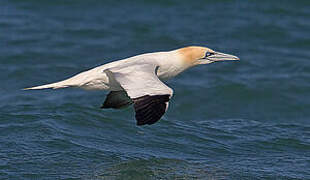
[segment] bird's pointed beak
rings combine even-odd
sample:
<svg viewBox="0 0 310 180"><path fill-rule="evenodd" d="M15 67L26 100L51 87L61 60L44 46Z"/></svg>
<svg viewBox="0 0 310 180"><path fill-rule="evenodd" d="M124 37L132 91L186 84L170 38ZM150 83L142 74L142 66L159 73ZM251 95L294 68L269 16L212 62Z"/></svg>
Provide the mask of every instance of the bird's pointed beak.
<svg viewBox="0 0 310 180"><path fill-rule="evenodd" d="M214 55L212 55L206 58L209 60L214 62L219 61L232 61L241 60L236 56L232 55L219 52L214 52Z"/></svg>

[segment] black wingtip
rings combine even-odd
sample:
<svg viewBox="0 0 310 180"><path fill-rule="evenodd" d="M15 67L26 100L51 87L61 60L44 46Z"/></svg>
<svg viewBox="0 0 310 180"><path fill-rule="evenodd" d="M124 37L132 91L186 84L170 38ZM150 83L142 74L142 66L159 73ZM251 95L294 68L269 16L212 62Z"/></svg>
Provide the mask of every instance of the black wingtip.
<svg viewBox="0 0 310 180"><path fill-rule="evenodd" d="M104 109L105 109L112 108L108 106L105 104L101 104L103 105L99 108Z"/></svg>
<svg viewBox="0 0 310 180"><path fill-rule="evenodd" d="M137 125L139 126L146 125L151 125L157 122L163 115L166 111L167 103L169 100L170 95L165 94L167 95L156 95L152 96L148 95L133 99L134 101L134 107L136 112L135 117L137 121Z"/></svg>
<svg viewBox="0 0 310 180"><path fill-rule="evenodd" d="M124 108L132 104L133 103L131 99L129 97L125 91L111 91L107 96L104 102L101 107L103 109L110 109L108 108L119 109Z"/></svg>

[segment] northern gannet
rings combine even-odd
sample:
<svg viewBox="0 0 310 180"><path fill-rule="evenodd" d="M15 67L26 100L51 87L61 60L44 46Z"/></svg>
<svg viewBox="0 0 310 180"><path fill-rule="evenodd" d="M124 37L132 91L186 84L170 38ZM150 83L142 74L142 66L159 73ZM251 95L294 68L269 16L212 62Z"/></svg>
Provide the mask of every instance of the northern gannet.
<svg viewBox="0 0 310 180"><path fill-rule="evenodd" d="M214 51L214 50L205 47L195 46L190 46L170 51L164 52L147 53L135 56L105 64L78 74L68 79L58 82L50 84L28 88L24 88L26 90L43 89L50 88L56 89L70 87L77 87L89 90L103 90L110 91L105 100L101 108L113 108L117 109L125 107L134 103L135 115L137 125L153 124L159 120L167 110L169 101L173 94L173 90L161 81L166 80L174 77L188 68L201 64L209 64L218 61L235 60L239 60L239 58L235 56Z"/></svg>

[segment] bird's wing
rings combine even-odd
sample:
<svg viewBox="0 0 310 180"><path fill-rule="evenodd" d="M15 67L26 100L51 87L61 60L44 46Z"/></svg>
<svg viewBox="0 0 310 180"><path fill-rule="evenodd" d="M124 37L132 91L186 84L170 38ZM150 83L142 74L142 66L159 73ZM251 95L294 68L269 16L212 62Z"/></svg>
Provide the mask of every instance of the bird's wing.
<svg viewBox="0 0 310 180"><path fill-rule="evenodd" d="M104 109L108 108L112 108L117 109L124 108L132 104L133 102L129 96L127 95L126 91L122 90L123 91L113 91L109 92L109 93L106 98L101 108L105 108Z"/></svg>
<svg viewBox="0 0 310 180"><path fill-rule="evenodd" d="M110 71L115 79L122 87L133 101L136 114L135 115L137 121L137 125L153 124L159 120L163 115L166 111L168 107L168 102L173 94L173 90L167 86L159 80L156 74L157 69L155 65L146 63L144 64L138 64L125 67L121 67L111 68L106 71Z"/></svg>

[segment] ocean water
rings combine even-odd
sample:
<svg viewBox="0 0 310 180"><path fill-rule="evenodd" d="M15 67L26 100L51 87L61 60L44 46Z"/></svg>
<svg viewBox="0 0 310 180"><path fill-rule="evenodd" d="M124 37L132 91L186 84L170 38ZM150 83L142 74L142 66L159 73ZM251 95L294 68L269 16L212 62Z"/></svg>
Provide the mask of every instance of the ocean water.
<svg viewBox="0 0 310 180"><path fill-rule="evenodd" d="M0 179L203 179L310 179L310 0L293 1L207 0L188 1L184 0L111 1L79 0L0 0ZM103 110L99 108L104 100L107 92L70 89L31 91L22 91L21 88L49 83L67 78L75 74L108 62L143 53L176 49L187 45L201 45L240 57L240 62L224 62L195 67L166 83L175 90L168 111L159 122L151 126L139 127L135 125L134 112L132 108L120 110Z"/></svg>

